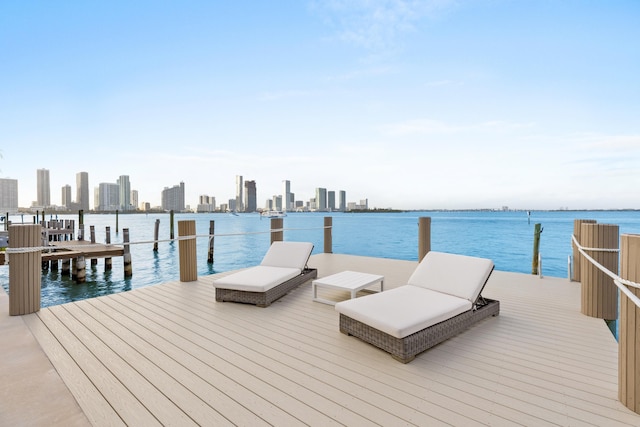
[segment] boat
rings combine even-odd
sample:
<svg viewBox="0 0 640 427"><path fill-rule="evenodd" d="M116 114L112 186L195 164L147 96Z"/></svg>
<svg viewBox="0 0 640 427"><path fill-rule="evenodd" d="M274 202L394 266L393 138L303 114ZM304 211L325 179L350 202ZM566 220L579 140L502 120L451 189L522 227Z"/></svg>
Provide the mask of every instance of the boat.
<svg viewBox="0 0 640 427"><path fill-rule="evenodd" d="M261 211L261 219L262 217L269 218L280 218L288 216L286 215L288 214L284 211L278 210L269 210L265 211Z"/></svg>

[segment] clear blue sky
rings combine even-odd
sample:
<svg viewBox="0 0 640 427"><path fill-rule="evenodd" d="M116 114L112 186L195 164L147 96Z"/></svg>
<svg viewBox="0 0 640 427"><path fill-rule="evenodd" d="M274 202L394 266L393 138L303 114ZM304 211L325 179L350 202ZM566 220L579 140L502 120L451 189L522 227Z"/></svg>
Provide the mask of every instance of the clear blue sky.
<svg viewBox="0 0 640 427"><path fill-rule="evenodd" d="M0 1L0 177L19 179L20 207L36 199L36 169L50 169L52 203L61 203L60 188L69 183L75 196L75 173L88 171L91 189L126 174L142 200L158 206L162 189L185 181L187 202L194 207L200 194L213 195L220 204L234 196L235 175L257 182L259 207L272 195L281 193L282 180L288 179L298 199L309 200L316 187L346 191L349 202L368 197L371 207L420 208L492 208L551 209L640 208L640 1L381 0L181 1Z"/></svg>

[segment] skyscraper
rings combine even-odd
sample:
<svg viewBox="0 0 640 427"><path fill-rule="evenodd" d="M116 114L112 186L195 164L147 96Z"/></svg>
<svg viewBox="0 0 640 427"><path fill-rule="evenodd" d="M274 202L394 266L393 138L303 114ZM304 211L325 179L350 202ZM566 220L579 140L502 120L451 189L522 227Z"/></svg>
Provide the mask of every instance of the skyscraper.
<svg viewBox="0 0 640 427"><path fill-rule="evenodd" d="M336 210L335 199L335 191L328 191L328 210L330 211L334 211Z"/></svg>
<svg viewBox="0 0 640 427"><path fill-rule="evenodd" d="M257 202L256 185L255 181L251 180L252 181L245 181L244 185L245 189L245 193L244 212L255 212L257 209Z"/></svg>
<svg viewBox="0 0 640 427"><path fill-rule="evenodd" d="M177 212L185 211L185 189L184 182L181 183L170 188L166 187L162 192L161 201L162 199L162 208L166 211L173 210Z"/></svg>
<svg viewBox="0 0 640 427"><path fill-rule="evenodd" d="M119 187L119 208L123 211L127 211L131 210L131 191L129 179L129 175L122 175L118 178L117 183Z"/></svg>
<svg viewBox="0 0 640 427"><path fill-rule="evenodd" d="M68 209L71 208L72 202L72 195L71 197L72 191L71 186L67 184L68 185L66 185L62 187L61 200L61 204Z"/></svg>
<svg viewBox="0 0 640 427"><path fill-rule="evenodd" d="M76 175L76 203L79 209L86 211L89 211L89 181L87 172L78 172Z"/></svg>
<svg viewBox="0 0 640 427"><path fill-rule="evenodd" d="M347 208L346 201L346 193L344 190L340 190L342 191L339 191L339 205L338 207L339 211L344 212L346 211L346 206Z"/></svg>
<svg viewBox="0 0 640 427"><path fill-rule="evenodd" d="M18 209L18 181L15 179L4 179L0 178L0 213L17 213Z"/></svg>
<svg viewBox="0 0 640 427"><path fill-rule="evenodd" d="M321 211L326 211L327 209L327 190L324 188L316 188L316 210Z"/></svg>
<svg viewBox="0 0 640 427"><path fill-rule="evenodd" d="M51 205L50 200L50 188L49 169L37 169L37 206L44 207L48 207Z"/></svg>
<svg viewBox="0 0 640 427"><path fill-rule="evenodd" d="M290 181L288 180L283 180L283 192L282 196L283 204L283 209L284 211L293 210L293 204L291 198L290 185Z"/></svg>
<svg viewBox="0 0 640 427"><path fill-rule="evenodd" d="M238 212L242 212L244 211L243 200L243 178L241 175L237 175L236 178L236 203L235 210Z"/></svg>
<svg viewBox="0 0 640 427"><path fill-rule="evenodd" d="M110 183L100 183L99 185L98 204L93 207L97 211L114 211L120 209L120 187L118 184Z"/></svg>

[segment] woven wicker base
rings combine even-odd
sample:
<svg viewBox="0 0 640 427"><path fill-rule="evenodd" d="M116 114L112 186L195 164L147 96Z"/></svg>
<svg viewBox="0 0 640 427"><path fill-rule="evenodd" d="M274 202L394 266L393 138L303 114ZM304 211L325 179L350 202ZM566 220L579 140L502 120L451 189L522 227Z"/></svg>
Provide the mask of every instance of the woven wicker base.
<svg viewBox="0 0 640 427"><path fill-rule="evenodd" d="M266 307L276 300L288 293L293 289L306 282L317 277L317 269L310 269L308 268L303 270L302 274L291 279L264 292L259 292L243 291L220 288L216 288L216 301L221 302L236 302L256 305L259 307Z"/></svg>
<svg viewBox="0 0 640 427"><path fill-rule="evenodd" d="M403 338L397 338L340 313L340 332L357 337L364 341L390 353L393 358L403 363L407 363L414 359L416 355L456 335L475 323L489 316L495 316L499 314L499 301L495 300L485 299L486 305L460 314L452 318L431 326L408 336Z"/></svg>

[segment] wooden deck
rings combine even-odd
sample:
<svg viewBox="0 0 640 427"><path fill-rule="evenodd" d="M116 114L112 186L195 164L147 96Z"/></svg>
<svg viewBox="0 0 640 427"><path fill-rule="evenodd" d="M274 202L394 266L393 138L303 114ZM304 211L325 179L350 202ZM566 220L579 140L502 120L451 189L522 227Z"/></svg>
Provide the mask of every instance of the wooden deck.
<svg viewBox="0 0 640 427"><path fill-rule="evenodd" d="M640 416L626 409L617 399L617 345L603 321L580 315L580 285L563 279L545 278L495 271L483 295L501 301L501 316L483 321L467 331L417 356L410 364L400 364L383 351L338 332L338 315L332 306L313 302L310 282L303 285L265 309L234 303L216 303L211 275L189 283L173 282L100 298L52 307L22 317L92 425L348 425L429 425L560 425L639 426ZM318 269L320 278L346 269L385 275L385 290L403 284L416 266L415 262L337 255L321 254L312 256L309 266ZM5 410L38 412L38 405L22 409L19 404ZM47 380L39 387L46 392ZM341 298L336 292L326 297Z"/></svg>

